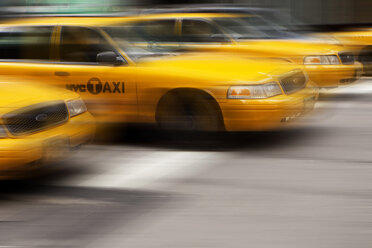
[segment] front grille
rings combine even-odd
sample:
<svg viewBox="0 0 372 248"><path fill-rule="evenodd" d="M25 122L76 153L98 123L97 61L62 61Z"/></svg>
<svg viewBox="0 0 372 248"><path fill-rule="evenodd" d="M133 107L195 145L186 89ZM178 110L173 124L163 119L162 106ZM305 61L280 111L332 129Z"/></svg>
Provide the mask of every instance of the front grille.
<svg viewBox="0 0 372 248"><path fill-rule="evenodd" d="M338 54L340 55L339 56L341 60L342 64L354 64L355 60L355 56L350 52L342 52Z"/></svg>
<svg viewBox="0 0 372 248"><path fill-rule="evenodd" d="M68 111L66 105L64 101L54 101L45 103L33 105L14 111L9 113L4 116L4 121L9 132L14 135L20 135L34 132L42 130L62 123L68 120Z"/></svg>
<svg viewBox="0 0 372 248"><path fill-rule="evenodd" d="M288 74L290 75L285 76L280 79L280 83L283 89L286 94L289 94L304 88L305 87L307 82L307 78L303 72L301 71L295 71L290 73Z"/></svg>

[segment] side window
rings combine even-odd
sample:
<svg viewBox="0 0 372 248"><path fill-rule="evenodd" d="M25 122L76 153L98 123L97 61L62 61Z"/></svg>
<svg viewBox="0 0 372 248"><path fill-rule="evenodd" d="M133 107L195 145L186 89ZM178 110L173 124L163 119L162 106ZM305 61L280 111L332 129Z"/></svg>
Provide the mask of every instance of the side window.
<svg viewBox="0 0 372 248"><path fill-rule="evenodd" d="M182 42L223 42L228 41L228 38L215 26L208 22L203 20L198 20L186 19L182 21L182 39L181 37Z"/></svg>
<svg viewBox="0 0 372 248"><path fill-rule="evenodd" d="M40 27L14 27L4 28L0 29L0 59L7 60L29 60L46 61L50 59L50 44L53 27L47 27L44 26Z"/></svg>
<svg viewBox="0 0 372 248"><path fill-rule="evenodd" d="M106 52L110 51L115 52L111 45L95 30L89 28L77 27L67 27L62 27L61 39L60 50L60 60L64 62L97 63L97 54L102 52Z"/></svg>
<svg viewBox="0 0 372 248"><path fill-rule="evenodd" d="M131 25L131 27L128 33L131 41L143 41L164 42L178 42L178 37L175 32L175 23L176 23L174 19L167 19L165 20L155 20L136 23Z"/></svg>

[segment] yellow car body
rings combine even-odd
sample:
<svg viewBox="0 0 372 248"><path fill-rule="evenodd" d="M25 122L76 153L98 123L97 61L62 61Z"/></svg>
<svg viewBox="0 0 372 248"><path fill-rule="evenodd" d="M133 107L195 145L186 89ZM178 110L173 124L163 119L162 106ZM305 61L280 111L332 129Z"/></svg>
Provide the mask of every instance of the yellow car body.
<svg viewBox="0 0 372 248"><path fill-rule="evenodd" d="M326 34L336 39L342 43L353 49L358 57L358 61L360 61L363 65L364 72L371 75L372 69L372 28L360 28L358 29L352 29L339 32L328 33ZM325 34L320 34L323 35Z"/></svg>
<svg viewBox="0 0 372 248"><path fill-rule="evenodd" d="M361 48L368 46L372 46L372 28L365 28L363 29L352 29L338 32L326 33L325 34L325 35L329 35L334 38L349 46L355 47L356 49Z"/></svg>
<svg viewBox="0 0 372 248"><path fill-rule="evenodd" d="M36 85L29 83L18 83L11 79L3 79L0 83L0 127L1 131L0 146L0 178L9 178L27 175L27 172L35 169L48 162L52 162L61 158L67 154L71 148L77 147L89 141L93 138L95 130L95 120L89 112L84 112L72 117L66 104L70 101L82 101L78 94L62 89L55 89L51 87Z"/></svg>
<svg viewBox="0 0 372 248"><path fill-rule="evenodd" d="M89 109L99 122L106 122L168 124L173 121L177 122L179 117L186 118L191 116L204 123L213 117L212 126L198 126L197 130L219 130L223 129L228 131L269 130L281 127L284 123L297 118L312 109L318 96L316 85L309 80L302 66L278 59L251 58L247 56L231 56L231 53L211 52L199 53L168 53L163 56L156 54L135 59L128 55L128 49L107 33L104 29L121 22L122 18L85 18L55 18L26 20L1 25L0 29L35 28L52 27L51 44L47 43L51 49L51 58L45 61L17 59L0 59L0 75L14 75L21 70L24 77L67 88L80 94L87 104ZM95 61L86 62L87 57L82 58L80 53L90 44L99 40L104 43L104 48L115 52L115 58L121 61L117 63L103 63ZM96 38L88 42L79 40L78 51L71 54L71 45L63 47L64 37L68 35L68 30L73 30L72 37L75 33L80 40L86 31ZM196 113L179 115L172 107L181 105L180 100L188 102L181 111L185 111L185 106L195 106ZM253 89L255 95L275 91L275 95L257 98L243 98L240 94L254 94L245 88ZM238 94L237 98L232 98L227 94ZM246 91L239 91L242 86ZM102 55L103 50L95 58Z"/></svg>
<svg viewBox="0 0 372 248"><path fill-rule="evenodd" d="M335 43L334 45L332 41L318 39L314 37L309 39L287 38L260 38L236 39L224 31L219 24L214 21L217 19L231 19L243 17L252 15L219 13L165 13L163 14L149 14L132 17L112 18L112 24L143 27L148 24L149 28L148 32L155 38L159 38L160 42L148 40L153 43L152 46L177 46L183 48L190 48L209 51L216 51L229 52L240 55L245 53L250 56L257 56L281 58L286 59L297 64L304 65L307 72L311 80L321 87L334 87L351 83L355 81L360 77L362 70L362 65L354 60L345 61L343 58L353 56L354 48ZM196 21L210 25L207 30L216 30L217 40L213 42L213 38L203 42L188 40L183 38L184 23L187 21ZM311 56L336 56L339 64L304 64L305 58ZM174 19L174 27L168 27L170 31L165 34L156 30L156 23L166 22ZM160 38L166 35L171 38ZM148 41L143 44L148 47ZM158 32L157 37L153 33ZM144 28L142 31L147 32Z"/></svg>

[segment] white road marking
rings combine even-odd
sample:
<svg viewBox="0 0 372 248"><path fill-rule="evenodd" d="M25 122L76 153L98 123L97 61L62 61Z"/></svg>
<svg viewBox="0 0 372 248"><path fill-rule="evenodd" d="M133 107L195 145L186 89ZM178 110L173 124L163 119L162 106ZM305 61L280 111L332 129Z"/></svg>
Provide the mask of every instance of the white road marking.
<svg viewBox="0 0 372 248"><path fill-rule="evenodd" d="M69 186L105 188L120 189L145 189L149 190L156 189L161 189L167 186L176 180L189 177L206 169L211 165L210 161L218 161L215 156L219 156L217 152L180 151L168 151L149 151L135 152L136 157L134 159L132 153L126 154L125 151L118 153L114 156L108 157L103 151L102 156L107 156L105 161L95 165L91 174L89 173L59 182L53 184ZM93 170L96 168L102 168L106 168L97 173Z"/></svg>
<svg viewBox="0 0 372 248"><path fill-rule="evenodd" d="M367 81L363 82L357 83L354 85L346 86L335 89L334 90L336 94L372 94L372 84L370 81Z"/></svg>
<svg viewBox="0 0 372 248"><path fill-rule="evenodd" d="M321 92L328 94L336 95L339 94L357 94L355 95L362 94L372 94L372 80L364 78L350 85L340 86L336 88L332 89L322 89Z"/></svg>
<svg viewBox="0 0 372 248"><path fill-rule="evenodd" d="M357 103L348 101L343 102L343 101L336 102L332 101L319 101L315 104L314 108L317 109L346 109L355 108L356 105L359 108L371 108L372 106L372 104L370 103L360 103L362 102Z"/></svg>
<svg viewBox="0 0 372 248"><path fill-rule="evenodd" d="M333 89L322 89L320 93L329 96L346 95L353 95L356 97L359 95L366 95L370 94L372 98L372 80L364 78L354 84L345 86L341 86L337 88ZM368 102L357 101L356 98L351 100L339 101L335 101L331 99L320 100L315 104L315 108L318 109L328 108L337 109L342 109L355 108L355 106L361 109L371 109L372 103Z"/></svg>

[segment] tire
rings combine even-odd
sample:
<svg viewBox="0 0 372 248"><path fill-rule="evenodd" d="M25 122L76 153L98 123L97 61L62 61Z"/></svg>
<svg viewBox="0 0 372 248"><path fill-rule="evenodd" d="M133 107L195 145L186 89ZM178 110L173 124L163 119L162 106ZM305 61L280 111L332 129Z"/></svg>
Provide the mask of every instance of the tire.
<svg viewBox="0 0 372 248"><path fill-rule="evenodd" d="M159 126L162 130L173 131L193 131L202 132L209 131L207 132L219 131L223 129L222 115L217 104L213 98L206 94L183 94L179 92L175 92L165 96L159 104L156 118Z"/></svg>

